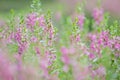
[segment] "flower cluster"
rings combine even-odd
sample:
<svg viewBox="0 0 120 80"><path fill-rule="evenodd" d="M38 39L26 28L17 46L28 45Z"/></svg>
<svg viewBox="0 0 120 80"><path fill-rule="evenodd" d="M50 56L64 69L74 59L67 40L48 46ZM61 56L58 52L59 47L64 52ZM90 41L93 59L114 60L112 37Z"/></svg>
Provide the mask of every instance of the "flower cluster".
<svg viewBox="0 0 120 80"><path fill-rule="evenodd" d="M80 14L78 14L73 22L71 18L70 17L66 19L64 18L60 20L56 20L63 24L60 28L56 24L57 28L53 25L55 24L52 19L51 13L49 10L47 14L43 14L36 10L37 9L39 9L39 3L38 5L39 0L33 0L34 5L32 5L33 11L26 15L18 16L14 17L15 19L12 20L10 24L8 22L9 27L3 28L5 27L0 27L0 33L5 35L1 37L0 38L0 42L5 44L0 45L0 80L119 80L120 78L120 74L119 76L120 70L119 62L120 60L120 36L115 33L119 33L119 31L112 27L112 29L107 27L105 26L110 23L104 23L104 14L102 9L100 8L94 8L92 18L89 19L85 14L86 13ZM118 29L119 24L116 23L114 24L110 26L116 26ZM37 8L35 10L35 4L38 4ZM90 23L94 18L94 22L92 24ZM103 27L99 26L101 24L101 23L106 25L102 25ZM16 23L16 17L18 21ZM90 29L92 28L97 28L95 29ZM98 26L100 27L98 29L97 26Z"/></svg>

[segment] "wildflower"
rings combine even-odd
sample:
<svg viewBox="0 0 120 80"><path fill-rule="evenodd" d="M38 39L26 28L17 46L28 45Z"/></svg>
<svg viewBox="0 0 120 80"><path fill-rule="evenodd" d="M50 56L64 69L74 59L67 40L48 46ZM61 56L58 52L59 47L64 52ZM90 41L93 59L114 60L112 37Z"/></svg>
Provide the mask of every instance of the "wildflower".
<svg viewBox="0 0 120 80"><path fill-rule="evenodd" d="M49 30L49 36L51 40L54 36L54 30L52 26Z"/></svg>
<svg viewBox="0 0 120 80"><path fill-rule="evenodd" d="M70 50L64 47L62 47L61 50L62 53L61 60L64 64L63 69L66 73L69 69L70 59L68 53L69 53L68 50Z"/></svg>
<svg viewBox="0 0 120 80"><path fill-rule="evenodd" d="M95 54L91 53L89 53L89 57L90 59L94 59L95 58Z"/></svg>
<svg viewBox="0 0 120 80"><path fill-rule="evenodd" d="M67 51L71 54L75 53L75 48L71 47L68 49L70 51Z"/></svg>
<svg viewBox="0 0 120 80"><path fill-rule="evenodd" d="M69 66L68 65L64 65L63 67L63 71L68 72L69 68Z"/></svg>
<svg viewBox="0 0 120 80"><path fill-rule="evenodd" d="M27 47L27 42L23 42L19 44L18 45L18 53L21 54L24 52Z"/></svg>
<svg viewBox="0 0 120 80"><path fill-rule="evenodd" d="M40 66L43 71L43 73L45 78L49 78L48 67L48 61L46 57L44 57L41 59Z"/></svg>
<svg viewBox="0 0 120 80"><path fill-rule="evenodd" d="M96 24L99 25L103 19L103 11L100 7L100 10L99 8L95 8L93 11L93 17L95 21Z"/></svg>
<svg viewBox="0 0 120 80"><path fill-rule="evenodd" d="M35 25L37 19L37 15L34 13L32 13L28 15L26 20L26 24L28 28L32 30Z"/></svg>
<svg viewBox="0 0 120 80"><path fill-rule="evenodd" d="M35 43L36 41L37 43L37 38L34 36L32 36L31 39L31 41Z"/></svg>
<svg viewBox="0 0 120 80"><path fill-rule="evenodd" d="M11 71L11 66L8 61L6 57L1 54L3 53L0 53L0 78L3 80L14 80L13 77L13 75Z"/></svg>
<svg viewBox="0 0 120 80"><path fill-rule="evenodd" d="M90 47L91 50L95 50L96 48L95 43L93 42L91 42Z"/></svg>
<svg viewBox="0 0 120 80"><path fill-rule="evenodd" d="M69 63L70 60L68 55L67 54L63 54L61 58L61 59L63 63L68 65L70 62Z"/></svg>
<svg viewBox="0 0 120 80"><path fill-rule="evenodd" d="M45 22L44 15L41 15L38 19L39 26L41 27L45 27Z"/></svg>
<svg viewBox="0 0 120 80"><path fill-rule="evenodd" d="M103 45L103 40L104 39L100 38L98 40L98 45Z"/></svg>
<svg viewBox="0 0 120 80"><path fill-rule="evenodd" d="M104 46L108 46L109 42L109 35L107 31L103 31L101 34L101 38L103 39L103 44Z"/></svg>
<svg viewBox="0 0 120 80"><path fill-rule="evenodd" d="M38 47L35 47L36 54L40 54L40 51Z"/></svg>
<svg viewBox="0 0 120 80"><path fill-rule="evenodd" d="M76 41L79 42L80 40L80 35L77 35L76 37Z"/></svg>
<svg viewBox="0 0 120 80"><path fill-rule="evenodd" d="M66 47L62 47L61 50L62 54L68 54L68 49Z"/></svg>
<svg viewBox="0 0 120 80"><path fill-rule="evenodd" d="M99 68L95 70L98 76L102 77L107 74L106 73L105 67L101 66Z"/></svg>
<svg viewBox="0 0 120 80"><path fill-rule="evenodd" d="M16 54L15 57L17 61L17 63L16 68L18 72L18 77L17 75L18 79L19 80L25 80L23 78L22 69L23 71L22 64L22 55L20 54Z"/></svg>
<svg viewBox="0 0 120 80"><path fill-rule="evenodd" d="M81 30L83 27L84 23L84 19L85 19L84 15L79 15L78 18L78 22L77 23Z"/></svg>
<svg viewBox="0 0 120 80"><path fill-rule="evenodd" d="M120 50L120 43L117 43L117 41L114 45L115 49Z"/></svg>
<svg viewBox="0 0 120 80"><path fill-rule="evenodd" d="M21 36L22 36L20 32L16 32L14 38L18 43L20 43L22 38Z"/></svg>

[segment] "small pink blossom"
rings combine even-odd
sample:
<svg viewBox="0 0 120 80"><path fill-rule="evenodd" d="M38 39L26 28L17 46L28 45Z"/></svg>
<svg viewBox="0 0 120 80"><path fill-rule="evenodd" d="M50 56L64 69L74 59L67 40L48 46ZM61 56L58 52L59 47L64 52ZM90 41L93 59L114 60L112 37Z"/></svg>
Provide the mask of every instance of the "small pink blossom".
<svg viewBox="0 0 120 80"><path fill-rule="evenodd" d="M77 35L76 37L76 41L79 42L80 40L80 35Z"/></svg>
<svg viewBox="0 0 120 80"><path fill-rule="evenodd" d="M68 49L66 47L62 47L61 50L62 54L68 54Z"/></svg>
<svg viewBox="0 0 120 80"><path fill-rule="evenodd" d="M39 26L41 27L45 27L45 20L44 15L41 15L38 19Z"/></svg>
<svg viewBox="0 0 120 80"><path fill-rule="evenodd" d="M35 50L36 54L40 54L40 49L37 47L35 47Z"/></svg>
<svg viewBox="0 0 120 80"><path fill-rule="evenodd" d="M95 54L91 53L89 53L89 57L90 59L94 59L95 58Z"/></svg>
<svg viewBox="0 0 120 80"><path fill-rule="evenodd" d="M63 47L61 49L62 54L61 59L61 60L65 65L69 65L70 63L70 61L68 53L69 53L67 48Z"/></svg>
<svg viewBox="0 0 120 80"><path fill-rule="evenodd" d="M21 54L26 50L28 44L26 43L28 42L23 42L19 44L18 45L18 53Z"/></svg>
<svg viewBox="0 0 120 80"><path fill-rule="evenodd" d="M105 67L101 66L97 69L96 70L97 75L102 77L102 76L106 75L106 72Z"/></svg>
<svg viewBox="0 0 120 80"><path fill-rule="evenodd" d="M32 43L33 42L37 42L37 37L33 36L31 38Z"/></svg>
<svg viewBox="0 0 120 80"><path fill-rule="evenodd" d="M52 27L49 29L49 37L52 39L54 36L54 31Z"/></svg>
<svg viewBox="0 0 120 80"><path fill-rule="evenodd" d="M43 74L45 78L49 78L48 67L48 59L45 57L44 56L41 60L40 64L40 68L43 70Z"/></svg>
<svg viewBox="0 0 120 80"><path fill-rule="evenodd" d="M100 10L99 8L95 8L93 11L93 17L97 25L98 24L99 25L103 19L103 11L100 7Z"/></svg>
<svg viewBox="0 0 120 80"><path fill-rule="evenodd" d="M67 50L70 50L68 51L70 54L74 54L75 52L75 48L71 47Z"/></svg>
<svg viewBox="0 0 120 80"><path fill-rule="evenodd" d="M70 62L69 56L67 54L63 54L61 58L61 59L64 64L68 65Z"/></svg>
<svg viewBox="0 0 120 80"><path fill-rule="evenodd" d="M115 43L114 45L115 49L120 50L120 43Z"/></svg>
<svg viewBox="0 0 120 80"><path fill-rule="evenodd" d="M79 15L78 18L78 22L77 23L81 30L83 28L85 17L84 15Z"/></svg>
<svg viewBox="0 0 120 80"><path fill-rule="evenodd" d="M22 36L20 32L16 32L14 38L18 43L20 43L22 38Z"/></svg>
<svg viewBox="0 0 120 80"><path fill-rule="evenodd" d="M26 19L26 24L29 29L33 29L33 28L35 25L37 19L37 15L34 13L32 13L28 15Z"/></svg>
<svg viewBox="0 0 120 80"><path fill-rule="evenodd" d="M96 48L95 43L93 42L91 42L90 47L91 50L95 50Z"/></svg>
<svg viewBox="0 0 120 80"><path fill-rule="evenodd" d="M14 80L14 79L11 69L12 68L10 64L9 63L9 62L6 57L1 54L3 53L0 53L0 79L5 80Z"/></svg>
<svg viewBox="0 0 120 80"><path fill-rule="evenodd" d="M68 72L69 68L69 66L68 65L64 65L63 67L63 71Z"/></svg>

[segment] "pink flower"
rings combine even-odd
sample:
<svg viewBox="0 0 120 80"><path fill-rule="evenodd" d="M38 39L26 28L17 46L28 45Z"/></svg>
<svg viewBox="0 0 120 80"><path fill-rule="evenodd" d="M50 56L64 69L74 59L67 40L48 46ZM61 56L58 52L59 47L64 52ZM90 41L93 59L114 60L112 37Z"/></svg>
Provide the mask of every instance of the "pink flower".
<svg viewBox="0 0 120 80"><path fill-rule="evenodd" d="M87 36L91 39L90 40L95 42L97 40L97 36L94 34L90 34Z"/></svg>
<svg viewBox="0 0 120 80"><path fill-rule="evenodd" d="M40 51L38 47L35 47L36 54L40 54Z"/></svg>
<svg viewBox="0 0 120 80"><path fill-rule="evenodd" d="M68 72L69 68L69 66L68 65L64 65L63 67L63 71Z"/></svg>
<svg viewBox="0 0 120 80"><path fill-rule="evenodd" d="M66 47L62 47L61 50L62 54L68 54L68 49Z"/></svg>
<svg viewBox="0 0 120 80"><path fill-rule="evenodd" d="M96 50L96 47L94 42L91 42L90 47L91 50Z"/></svg>
<svg viewBox="0 0 120 80"><path fill-rule="evenodd" d="M18 45L18 54L21 54L26 50L27 46L27 42L23 42L19 44Z"/></svg>
<svg viewBox="0 0 120 80"><path fill-rule="evenodd" d="M54 36L54 31L52 27L49 29L49 37L52 39Z"/></svg>
<svg viewBox="0 0 120 80"><path fill-rule="evenodd" d="M22 38L21 36L22 36L20 32L16 32L14 38L18 43L20 43Z"/></svg>
<svg viewBox="0 0 120 80"><path fill-rule="evenodd" d="M75 53L75 48L71 47L68 49L69 54L70 53L71 54Z"/></svg>
<svg viewBox="0 0 120 80"><path fill-rule="evenodd" d="M79 15L78 18L78 22L77 23L81 30L83 27L84 23L84 19L85 19L84 15Z"/></svg>
<svg viewBox="0 0 120 80"><path fill-rule="evenodd" d="M37 19L37 15L34 13L32 13L28 15L26 21L27 27L31 29L33 29L33 28L35 25Z"/></svg>
<svg viewBox="0 0 120 80"><path fill-rule="evenodd" d="M18 73L18 77L17 75L18 78L16 79L20 80L24 80L23 77L22 69L23 71L22 64L22 55L20 54L18 54L14 56L16 58L17 62L16 68Z"/></svg>
<svg viewBox="0 0 120 80"><path fill-rule="evenodd" d="M103 40L104 39L100 38L98 40L98 45L103 45Z"/></svg>
<svg viewBox="0 0 120 80"><path fill-rule="evenodd" d="M103 19L103 10L98 8L95 8L93 11L93 17L97 25L98 24L99 25Z"/></svg>
<svg viewBox="0 0 120 80"><path fill-rule="evenodd" d="M0 79L3 80L14 80L14 79L11 69L11 64L10 66L9 62L6 57L1 54L3 53L0 53Z"/></svg>
<svg viewBox="0 0 120 80"><path fill-rule="evenodd" d="M48 67L48 59L45 57L44 57L41 59L40 66L43 71L43 74L45 78L49 78Z"/></svg>
<svg viewBox="0 0 120 80"><path fill-rule="evenodd" d="M100 35L103 40L104 40L103 43L104 46L108 46L109 44L109 33L107 31L103 31Z"/></svg>
<svg viewBox="0 0 120 80"><path fill-rule="evenodd" d="M41 27L45 27L45 22L44 15L41 15L38 19L39 26Z"/></svg>
<svg viewBox="0 0 120 80"><path fill-rule="evenodd" d="M32 36L31 39L32 42L37 42L37 38L34 36Z"/></svg>
<svg viewBox="0 0 120 80"><path fill-rule="evenodd" d="M70 61L68 53L69 53L67 48L63 47L61 49L62 54L61 59L61 60L65 65L69 65L70 63Z"/></svg>
<svg viewBox="0 0 120 80"><path fill-rule="evenodd" d="M120 43L115 43L114 45L115 49L120 50Z"/></svg>
<svg viewBox="0 0 120 80"><path fill-rule="evenodd" d="M65 54L63 54L61 58L62 62L67 65L71 62L68 61L70 61L69 56Z"/></svg>
<svg viewBox="0 0 120 80"><path fill-rule="evenodd" d="M91 53L89 53L89 57L90 59L94 59L95 58L95 54Z"/></svg>
<svg viewBox="0 0 120 80"><path fill-rule="evenodd" d="M80 35L77 35L76 37L76 41L79 42L80 40Z"/></svg>
<svg viewBox="0 0 120 80"><path fill-rule="evenodd" d="M101 77L107 74L106 73L105 67L101 66L97 69L96 70L97 75Z"/></svg>

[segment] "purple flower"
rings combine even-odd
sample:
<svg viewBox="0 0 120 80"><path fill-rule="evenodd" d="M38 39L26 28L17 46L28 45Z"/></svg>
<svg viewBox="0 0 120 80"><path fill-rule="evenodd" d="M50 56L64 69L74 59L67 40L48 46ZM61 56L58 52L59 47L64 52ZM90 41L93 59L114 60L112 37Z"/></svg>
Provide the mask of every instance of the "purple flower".
<svg viewBox="0 0 120 80"><path fill-rule="evenodd" d="M115 43L114 45L115 49L120 50L120 43Z"/></svg>
<svg viewBox="0 0 120 80"><path fill-rule="evenodd" d="M49 78L48 65L49 62L48 61L47 57L44 57L41 59L40 66L43 71L43 74L45 78Z"/></svg>
<svg viewBox="0 0 120 80"><path fill-rule="evenodd" d="M80 40L80 35L77 35L76 37L76 41L79 42Z"/></svg>
<svg viewBox="0 0 120 80"><path fill-rule="evenodd" d="M36 43L38 39L34 36L32 36L31 39L31 41L35 43L35 41Z"/></svg>
<svg viewBox="0 0 120 80"><path fill-rule="evenodd" d="M68 72L69 68L69 66L68 65L64 65L63 67L63 71L66 72Z"/></svg>
<svg viewBox="0 0 120 80"><path fill-rule="evenodd" d="M98 24L99 25L103 19L103 10L98 8L95 8L93 11L93 17L97 25Z"/></svg>
<svg viewBox="0 0 120 80"><path fill-rule="evenodd" d="M0 79L3 80L14 80L14 79L11 69L11 64L10 66L9 62L6 57L1 54L3 53L0 53Z"/></svg>
<svg viewBox="0 0 120 80"><path fill-rule="evenodd" d="M44 15L41 15L38 19L39 26L41 27L45 27L45 22Z"/></svg>
<svg viewBox="0 0 120 80"><path fill-rule="evenodd" d="M83 27L84 23L84 19L85 19L84 15L79 15L78 18L78 22L77 23L81 30Z"/></svg>
<svg viewBox="0 0 120 80"><path fill-rule="evenodd" d="M61 59L64 64L67 65L71 62L70 61L68 53L69 53L67 48L63 47L61 49L62 54Z"/></svg>
<svg viewBox="0 0 120 80"><path fill-rule="evenodd" d="M18 54L21 54L26 50L27 46L27 42L23 42L19 44L18 45Z"/></svg>
<svg viewBox="0 0 120 80"><path fill-rule="evenodd" d="M97 75L102 77L102 76L106 75L106 72L105 67L101 66L99 68L95 70L97 74Z"/></svg>
<svg viewBox="0 0 120 80"><path fill-rule="evenodd" d="M90 47L91 50L95 50L96 48L95 43L93 42L91 42Z"/></svg>
<svg viewBox="0 0 120 80"><path fill-rule="evenodd" d="M20 32L16 32L14 38L18 43L20 43L22 38L21 36L22 36Z"/></svg>
<svg viewBox="0 0 120 80"><path fill-rule="evenodd" d="M32 13L28 15L26 19L26 24L29 29L33 29L34 25L35 26L37 18L37 15L34 13Z"/></svg>
<svg viewBox="0 0 120 80"><path fill-rule="evenodd" d="M94 59L95 58L95 54L91 53L89 53L89 57L90 59Z"/></svg>
<svg viewBox="0 0 120 80"><path fill-rule="evenodd" d="M38 47L35 47L36 54L40 54L40 51Z"/></svg>
<svg viewBox="0 0 120 80"><path fill-rule="evenodd" d="M49 37L52 39L54 36L54 30L52 26L49 30Z"/></svg>
<svg viewBox="0 0 120 80"><path fill-rule="evenodd" d="M90 33L89 32L88 37L92 42L96 42L97 40L97 35L95 34Z"/></svg>
<svg viewBox="0 0 120 80"><path fill-rule="evenodd" d="M66 47L62 47L61 50L62 54L68 54L68 49Z"/></svg>

